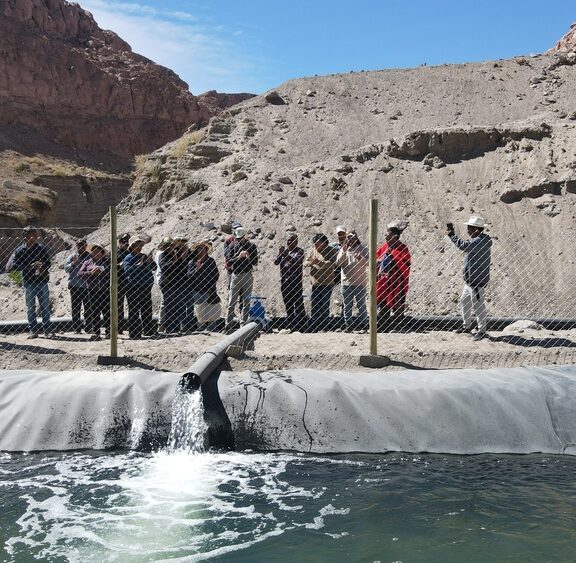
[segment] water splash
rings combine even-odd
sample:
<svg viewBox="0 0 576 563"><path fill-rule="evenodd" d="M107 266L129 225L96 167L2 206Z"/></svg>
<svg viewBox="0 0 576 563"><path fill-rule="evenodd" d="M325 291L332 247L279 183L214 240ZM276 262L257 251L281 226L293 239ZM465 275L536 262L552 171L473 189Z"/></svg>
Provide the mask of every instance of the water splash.
<svg viewBox="0 0 576 563"><path fill-rule="evenodd" d="M202 395L200 390L190 392L178 386L173 400L172 417L172 424L167 447L168 452L178 452L192 454L204 452L206 448L205 442L206 436L207 426L204 420L204 409Z"/></svg>

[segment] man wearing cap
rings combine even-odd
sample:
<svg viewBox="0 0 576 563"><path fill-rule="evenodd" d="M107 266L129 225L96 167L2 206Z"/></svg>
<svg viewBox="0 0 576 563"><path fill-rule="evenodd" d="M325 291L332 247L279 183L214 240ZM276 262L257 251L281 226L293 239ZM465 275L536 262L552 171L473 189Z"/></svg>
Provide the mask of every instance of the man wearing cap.
<svg viewBox="0 0 576 563"><path fill-rule="evenodd" d="M451 223L447 225L447 234L458 249L465 253L464 266L463 272L465 285L459 302L463 321L463 326L455 331L459 333L470 333L472 324L471 312L473 308L477 318L477 332L473 335L473 340L482 340L486 335L487 319L484 289L490 279L491 253L492 240L484 231L486 224L483 217L476 215L472 215L466 224L470 240L464 240L457 236Z"/></svg>
<svg viewBox="0 0 576 563"><path fill-rule="evenodd" d="M290 234L287 239L286 246L280 246L278 253L274 263L280 266L281 284L281 292L286 311L288 324L291 330L303 330L307 322L303 299L303 268L304 252L302 248L298 247L298 236L295 234Z"/></svg>
<svg viewBox="0 0 576 563"><path fill-rule="evenodd" d="M236 228L242 227L241 223L237 221L232 221L221 225L221 231L227 235L224 240L223 245L223 249L224 255L226 258L226 251L227 247L235 241L235 238L233 232ZM228 275L227 283L227 287L229 291L232 271L225 257L224 264L224 268ZM243 307L243 301L239 298L239 310L241 314Z"/></svg>
<svg viewBox="0 0 576 563"><path fill-rule="evenodd" d="M230 332L234 314L235 304L239 297L242 301L242 324L247 323L253 283L253 269L258 261L258 255L256 246L247 239L244 227L238 227L233 231L234 239L224 250L226 263L227 263L231 272L227 309L225 323L226 330Z"/></svg>
<svg viewBox="0 0 576 563"><path fill-rule="evenodd" d="M337 255L336 264L341 267L341 288L344 307L344 316L346 331L350 332L354 329L353 316L352 318L354 300L358 311L358 320L356 324L360 329L364 329L367 322L366 293L367 278L368 250L360 241L356 233L352 231L347 235L346 239Z"/></svg>
<svg viewBox="0 0 576 563"><path fill-rule="evenodd" d="M81 267L84 262L90 258L90 254L87 250L87 242L84 238L76 242L76 251L69 255L65 262L64 269L68 276L68 287L71 299L72 327L75 333L80 333L82 328L81 311L83 307L85 320L87 320L88 304L88 290L85 279L78 275Z"/></svg>
<svg viewBox="0 0 576 563"><path fill-rule="evenodd" d="M48 283L49 279L49 270L51 262L47 247L39 241L39 230L33 227L26 227L23 231L24 241L14 252L11 262L10 270L17 270L21 272L27 310L27 316L29 331L29 338L38 338L38 325L36 315L36 298L39 302L42 319L42 328L46 336L51 335L49 293Z"/></svg>

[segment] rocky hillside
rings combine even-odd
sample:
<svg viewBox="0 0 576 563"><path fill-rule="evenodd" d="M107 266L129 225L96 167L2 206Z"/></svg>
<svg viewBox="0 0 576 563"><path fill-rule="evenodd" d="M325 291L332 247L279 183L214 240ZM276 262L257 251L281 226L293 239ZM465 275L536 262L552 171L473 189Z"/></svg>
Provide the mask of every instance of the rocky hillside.
<svg viewBox="0 0 576 563"><path fill-rule="evenodd" d="M0 4L0 170L3 183L0 187L0 228L22 225L32 221L44 225L97 225L108 205L116 202L127 193L130 169L135 155L149 152L178 137L190 127L195 128L207 123L210 117L251 95L208 92L199 99L190 93L187 85L173 72L133 52L129 45L114 33L100 29L90 13L64 0L3 0ZM93 203L86 201L81 188L81 181L95 187ZM50 188L47 206L38 204L44 197L43 188ZM107 187L103 192L98 188L102 179ZM61 214L68 208L69 216ZM53 180L47 180L52 171Z"/></svg>
<svg viewBox="0 0 576 563"><path fill-rule="evenodd" d="M565 34L557 43L551 50L551 52L568 51L576 49L576 23L573 23L570 28L570 31Z"/></svg>
<svg viewBox="0 0 576 563"><path fill-rule="evenodd" d="M203 105L189 92L186 84L173 72L133 52L128 44L112 32L101 30L91 15L77 5L61 0L4 0L0 6L0 102L3 109L0 119L3 124L20 125L43 132L63 144L85 150L105 152L127 158L149 151L179 136L192 124L206 122L214 112Z"/></svg>
<svg viewBox="0 0 576 563"><path fill-rule="evenodd" d="M448 220L460 225L474 212L486 216L494 242L494 272L489 299L490 315L575 316L572 295L576 269L576 52L567 49L559 53L480 63L358 73L292 80L267 93L245 102L212 119L207 127L157 150L140 163L133 192L123 204L122 230L146 230L157 240L164 235L187 231L193 239L210 238L215 244L215 255L221 260L221 223L236 218L249 228L262 254L255 291L268 297L269 308L280 310L277 269L271 263L287 232L298 231L306 248L313 232L323 231L333 237L336 224L356 229L366 241L369 198L379 198L381 242L387 221L401 218L410 221L403 237L414 253L410 305L412 313L454 314L460 289L462 256L443 235Z"/></svg>

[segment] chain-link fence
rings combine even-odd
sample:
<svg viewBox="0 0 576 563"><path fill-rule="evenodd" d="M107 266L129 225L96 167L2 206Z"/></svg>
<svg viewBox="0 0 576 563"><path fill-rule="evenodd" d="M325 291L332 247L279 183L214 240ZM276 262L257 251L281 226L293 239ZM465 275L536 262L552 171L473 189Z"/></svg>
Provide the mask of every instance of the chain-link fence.
<svg viewBox="0 0 576 563"><path fill-rule="evenodd" d="M205 239L193 240L185 233L172 233L155 241L141 232L124 232L122 220L118 227L117 265L110 262L111 236L101 229L85 237L86 229L0 229L0 286L3 311L0 327L2 338L25 349L24 339L65 339L83 345L110 337L110 270L117 269L118 328L122 341L167 339L204 332L229 332L252 318L262 319L270 332L312 334L326 332L365 334L369 324L369 256L366 224L356 231L343 225L324 233L309 233L299 238L288 224L283 238L271 241L248 225L226 224ZM479 340L516 347L514 351L492 348L493 357L510 353L521 363L523 350L560 350L564 357L576 347L576 323L568 280L557 280L531 271L522 256L534 249L517 247L513 253L486 229L472 232L462 225L451 239L446 232L423 233L400 224L380 226L376 259L376 296L380 350L385 353L396 346L397 356L418 358L418 345L434 334L436 342L425 355L445 358ZM302 343L302 353L324 345L311 337ZM564 249L564 260L576 260L576 249ZM395 335L412 335L412 341L394 342ZM482 251L468 241L485 238ZM491 275L471 273L478 264ZM461 273L468 257L467 273Z"/></svg>

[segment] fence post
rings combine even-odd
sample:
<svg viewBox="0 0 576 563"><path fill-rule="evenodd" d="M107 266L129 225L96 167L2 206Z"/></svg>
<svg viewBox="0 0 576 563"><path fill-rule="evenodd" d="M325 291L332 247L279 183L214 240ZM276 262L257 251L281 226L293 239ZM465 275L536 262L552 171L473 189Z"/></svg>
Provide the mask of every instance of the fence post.
<svg viewBox="0 0 576 563"><path fill-rule="evenodd" d="M376 292L376 269L377 265L376 260L378 221L378 200L373 198L370 201L369 236L369 322L370 344L370 355L377 355L377 315Z"/></svg>
<svg viewBox="0 0 576 563"><path fill-rule="evenodd" d="M376 291L377 265L376 256L377 246L378 200L374 198L370 199L369 220L369 262L368 266L369 272L368 278L369 288L369 335L370 347L369 354L360 356L359 363L362 367L379 368L389 365L390 361L388 357L377 355L377 330L378 326L377 314Z"/></svg>
<svg viewBox="0 0 576 563"><path fill-rule="evenodd" d="M117 358L118 320L118 295L117 240L117 211L115 206L109 206L110 226L111 247L110 260L110 358Z"/></svg>

